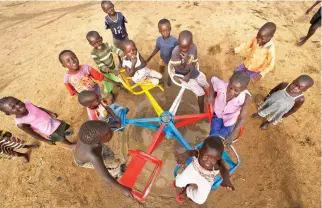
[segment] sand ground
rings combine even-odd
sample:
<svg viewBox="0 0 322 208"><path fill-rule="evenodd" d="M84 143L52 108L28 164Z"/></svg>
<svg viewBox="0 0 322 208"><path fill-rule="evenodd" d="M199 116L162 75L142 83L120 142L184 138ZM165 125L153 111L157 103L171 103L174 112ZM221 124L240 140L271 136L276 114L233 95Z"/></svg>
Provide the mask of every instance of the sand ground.
<svg viewBox="0 0 322 208"><path fill-rule="evenodd" d="M244 134L240 141L235 145L242 159L242 165L232 177L236 192L220 189L210 194L208 201L200 207L269 207L314 208L320 206L320 36L320 29L301 49L295 46L296 41L308 31L310 17L317 11L318 7L309 15L303 15L312 2L221 2L116 2L116 10L123 12L129 22L127 26L130 38L135 41L142 55L147 58L154 48L155 41L158 36L157 23L161 18L169 18L172 24L172 35L177 36L181 30L188 29L192 31L199 51L201 70L206 73L208 79L215 75L226 81L243 59L240 55L225 55L224 51L256 35L258 28L268 20L277 23L277 31L274 39L276 48L276 69L258 83L251 83L249 88L254 98L248 115L256 111L256 105L271 88L283 81L291 81L302 73L308 74L315 79L315 86L306 93L306 102L299 112L285 120L278 126L265 131L258 130L261 120L247 120ZM66 71L60 64L57 57L61 50L68 49L75 51L81 62L95 66L89 55L91 48L84 37L89 30L98 30L107 42L111 42L111 32L104 29L104 14L101 10L99 2L1 2L0 7L1 49L0 54L1 68L0 96L13 96L23 99L29 99L38 105L52 110L58 113L59 117L71 123L77 133L79 127L87 118L86 111L77 102L77 98L69 96L63 84L63 77ZM124 197L120 192L107 187L94 170L79 168L73 163L72 152L63 149L62 145L52 146L43 143L40 148L32 152L31 163L23 164L21 159L10 161L1 161L0 176L0 205L7 208L14 207L139 207L198 207L191 202L180 205L174 200L175 194L170 188L175 161L174 154L184 149L173 141L164 141L153 155L163 160L164 164L161 174L153 188L151 195L144 205ZM154 132L145 129L129 126L123 134L116 134L110 145L120 157L130 149L146 149ZM117 99L118 103L130 108L129 117L150 117L156 115L145 96L130 96L126 101L121 94ZM191 144L197 143L208 134L209 124L205 122L200 122L181 130ZM10 131L31 143L34 140L15 127L13 118L1 114L0 127ZM178 91L174 86L163 94L156 89L152 92L165 110L170 106ZM179 110L180 114L197 112L197 104L191 92L186 92ZM152 68L158 68L158 55L148 64Z"/></svg>

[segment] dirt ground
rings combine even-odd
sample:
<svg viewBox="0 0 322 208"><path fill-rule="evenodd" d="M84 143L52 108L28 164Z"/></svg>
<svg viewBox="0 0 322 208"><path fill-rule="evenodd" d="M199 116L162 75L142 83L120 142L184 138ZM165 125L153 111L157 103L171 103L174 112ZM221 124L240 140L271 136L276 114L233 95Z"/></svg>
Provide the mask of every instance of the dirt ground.
<svg viewBox="0 0 322 208"><path fill-rule="evenodd" d="M211 194L203 207L267 207L314 208L320 206L320 49L320 30L301 48L294 46L298 39L306 34L311 16L318 10L318 6L308 15L303 15L313 2L273 2L269 3L253 2L115 2L115 9L123 13L129 21L127 25L129 37L135 41L141 54L147 58L154 48L155 41L158 36L157 22L162 18L168 18L172 24L172 35L177 36L181 30L188 29L193 32L200 59L200 70L206 73L208 80L214 75L227 80L243 59L240 55L225 55L224 51L256 35L258 29L268 20L277 23L277 31L274 38L276 50L276 69L259 82L250 84L249 88L253 96L253 102L250 108L244 134L236 146L243 162L232 178L237 191L231 192L221 188ZM63 77L66 71L58 61L58 53L64 49L71 49L77 54L81 63L95 65L89 56L91 49L85 38L86 33L91 30L99 31L107 42L111 42L111 32L104 29L104 14L101 10L99 2L1 2L0 7L1 49L0 54L1 64L0 92L1 96L14 96L23 100L30 99L36 104L58 113L60 118L71 123L76 133L79 127L87 118L86 111L77 102L76 97L70 97L63 85ZM31 163L23 164L22 159L0 161L0 207L67 207L198 207L191 202L186 202L182 205L175 203L175 194L170 187L173 177L172 172L175 165L174 153L184 151L174 140L168 140L163 142L153 155L163 160L164 166L148 200L142 206L137 202L125 197L118 191L108 187L95 171L77 167L73 161L72 152L63 148L61 144L53 147L43 143L40 148L32 152ZM280 125L265 131L259 130L260 120L250 120L250 114L256 111L256 103L260 101L272 87L283 81L290 81L304 73L314 77L315 85L305 94L306 102L300 111L283 121ZM139 149L146 150L154 132L129 125L123 134L117 133L109 145L121 157L130 149ZM129 117L153 117L155 113L145 96L131 96L126 100L120 93L116 102L130 108ZM199 122L181 130L191 144L195 144L208 135L210 125L206 122ZM168 109L179 90L174 86L165 89L165 93L155 90L151 91L164 109ZM14 119L1 114L0 129L6 129L31 143L34 140L15 127ZM187 91L179 110L180 114L197 112L197 104L192 93ZM148 65L157 70L159 58L157 54Z"/></svg>

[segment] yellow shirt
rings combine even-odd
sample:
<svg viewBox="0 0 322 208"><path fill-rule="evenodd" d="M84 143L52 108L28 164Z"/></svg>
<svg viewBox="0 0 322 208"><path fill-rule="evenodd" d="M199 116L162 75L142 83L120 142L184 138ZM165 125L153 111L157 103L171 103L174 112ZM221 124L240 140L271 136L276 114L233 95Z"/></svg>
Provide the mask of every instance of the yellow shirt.
<svg viewBox="0 0 322 208"><path fill-rule="evenodd" d="M244 43L234 49L235 53L239 53L241 51L245 49L251 49L245 61L244 62L245 67L250 71L256 72L260 72L263 78L269 71L270 71L274 68L275 60L275 49L273 41L271 40L261 47L258 45L257 40L258 39L254 38L252 40L246 43Z"/></svg>

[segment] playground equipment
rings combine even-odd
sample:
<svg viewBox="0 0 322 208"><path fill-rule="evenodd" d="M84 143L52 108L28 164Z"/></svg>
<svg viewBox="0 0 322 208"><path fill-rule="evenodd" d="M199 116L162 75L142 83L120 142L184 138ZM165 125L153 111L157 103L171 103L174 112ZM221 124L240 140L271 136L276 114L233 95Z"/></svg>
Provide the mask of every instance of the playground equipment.
<svg viewBox="0 0 322 208"><path fill-rule="evenodd" d="M150 90L157 87L158 88L162 91L164 91L164 89L162 86L158 85L153 85L150 81L144 80L140 81L140 82L133 85L130 84L131 77L127 77L125 69L121 69L119 75L120 80L124 87L133 94L135 95L146 94L147 97L151 103L157 114L159 116L163 111L149 91ZM140 87L141 89L141 90L139 89Z"/></svg>

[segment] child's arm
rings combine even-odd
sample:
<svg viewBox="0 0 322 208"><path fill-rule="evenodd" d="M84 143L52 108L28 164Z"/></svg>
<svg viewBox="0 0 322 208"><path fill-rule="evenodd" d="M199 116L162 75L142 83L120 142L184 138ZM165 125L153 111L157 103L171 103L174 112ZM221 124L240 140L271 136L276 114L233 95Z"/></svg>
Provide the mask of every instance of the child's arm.
<svg viewBox="0 0 322 208"><path fill-rule="evenodd" d="M135 72L146 67L146 63L142 56L139 53L139 58L141 62L141 65L137 67L135 67L135 66L137 62L137 58L136 56L131 59L132 63L132 64L131 68L127 67L126 66L126 70L128 74L130 77L134 76Z"/></svg>
<svg viewBox="0 0 322 208"><path fill-rule="evenodd" d="M30 125L26 124L18 124L17 126L26 133L33 137L33 138L46 143L52 145L53 145L55 144L51 141L45 138L33 130Z"/></svg>
<svg viewBox="0 0 322 208"><path fill-rule="evenodd" d="M315 6L321 2L321 0L317 0L306 12L306 14L310 14L309 13Z"/></svg>
<svg viewBox="0 0 322 208"><path fill-rule="evenodd" d="M119 117L117 116L116 115L112 109L108 106L105 107L106 110L112 117L116 122L121 123L121 121Z"/></svg>
<svg viewBox="0 0 322 208"><path fill-rule="evenodd" d="M304 96L302 96L300 97L295 100L295 104L294 105L290 111L283 115L283 117L287 117L291 115L300 109L303 104L304 104L305 100Z"/></svg>
<svg viewBox="0 0 322 208"><path fill-rule="evenodd" d="M259 72L261 73L257 75L253 78L257 81L264 77L267 73L273 69L275 64L275 49L271 48L270 48L266 58L266 66L263 71Z"/></svg>
<svg viewBox="0 0 322 208"><path fill-rule="evenodd" d="M94 152L93 155L91 155L90 161L93 165L98 173L108 182L108 185L112 185L114 188L118 188L122 190L125 194L130 196L131 194L131 189L130 189L127 187L123 186L114 178L111 175L106 168L104 164L103 160L101 156L101 152Z"/></svg>
<svg viewBox="0 0 322 208"><path fill-rule="evenodd" d="M108 78L103 75L103 73L101 73L96 70L92 68L90 70L90 74L95 80L100 81L100 82L104 80L105 81L111 82L113 84L117 86L119 86L122 84L115 82L115 81Z"/></svg>
<svg viewBox="0 0 322 208"><path fill-rule="evenodd" d="M238 53L243 50L248 48L252 48L251 47L253 43L256 38L253 39L247 42L242 43L241 45L235 48L232 48L227 51L226 50L226 54L234 54Z"/></svg>
<svg viewBox="0 0 322 208"><path fill-rule="evenodd" d="M240 130L240 129L244 123L245 122L247 113L248 107L251 102L251 96L247 94L246 93L245 101L241 109L240 116L236 123L236 124L233 130L225 140L225 142L224 140L225 145L230 145L233 141L235 139L238 137Z"/></svg>
<svg viewBox="0 0 322 208"><path fill-rule="evenodd" d="M289 83L283 82L279 84L270 91L268 95L264 98L264 102L269 96L270 98L270 95L278 91L286 88L288 84Z"/></svg>
<svg viewBox="0 0 322 208"><path fill-rule="evenodd" d="M153 56L156 55L160 49L160 44L159 46L158 38L156 42L155 48L150 56L148 57L147 62L147 63L153 58L151 57L155 57Z"/></svg>
<svg viewBox="0 0 322 208"><path fill-rule="evenodd" d="M225 165L225 161L222 159L218 161L219 170L220 174L221 175L223 180L221 184L220 185L230 190L234 191L235 189L230 180L230 177L229 172Z"/></svg>
<svg viewBox="0 0 322 208"><path fill-rule="evenodd" d="M64 83L66 88L67 88L68 91L71 96L78 95L78 93L73 86L69 83Z"/></svg>
<svg viewBox="0 0 322 208"><path fill-rule="evenodd" d="M98 67L100 71L109 72L110 69L107 68L104 63L100 61L100 60L95 54L91 54L91 56Z"/></svg>

